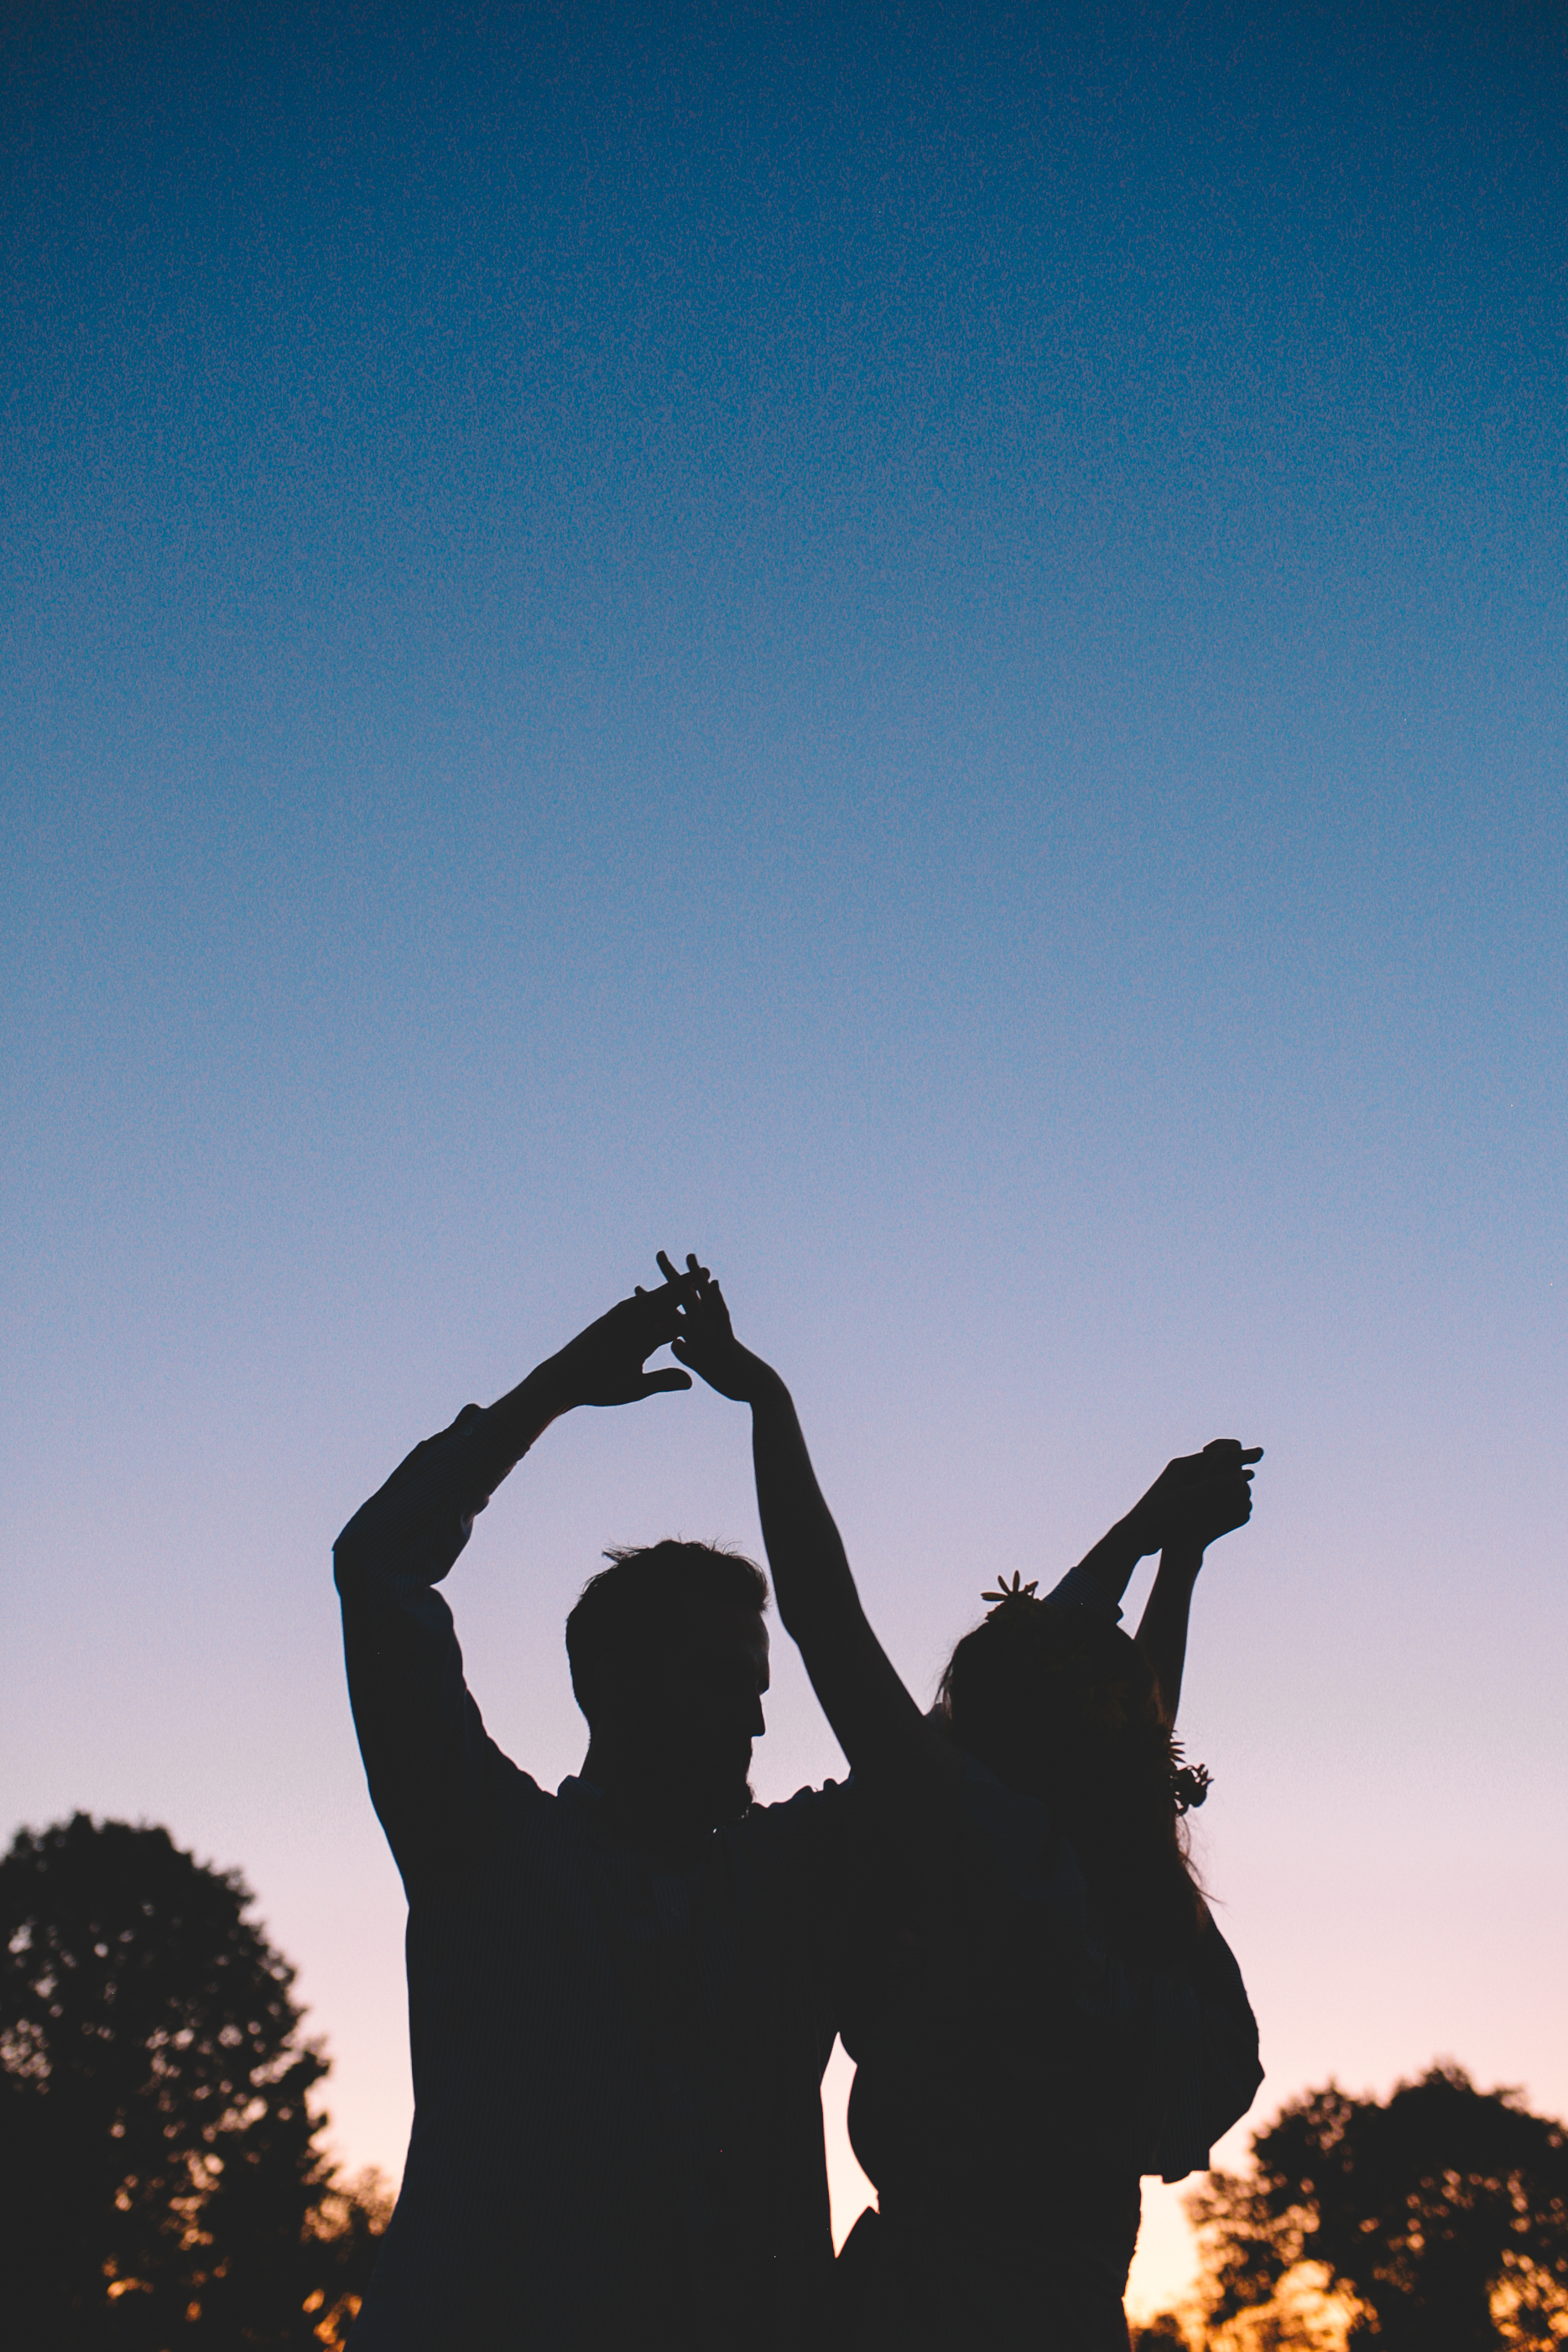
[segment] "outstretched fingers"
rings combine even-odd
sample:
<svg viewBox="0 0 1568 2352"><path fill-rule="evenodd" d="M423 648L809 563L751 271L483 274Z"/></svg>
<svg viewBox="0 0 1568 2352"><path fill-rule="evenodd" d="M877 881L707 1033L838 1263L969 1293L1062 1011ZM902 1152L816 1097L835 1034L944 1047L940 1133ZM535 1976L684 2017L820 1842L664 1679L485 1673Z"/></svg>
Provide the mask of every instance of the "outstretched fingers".
<svg viewBox="0 0 1568 2352"><path fill-rule="evenodd" d="M676 1269L667 1253L662 1248L656 1252L656 1263L666 1285L685 1295L707 1281L710 1270L702 1265L694 1253L687 1253L686 1267L684 1272Z"/></svg>
<svg viewBox="0 0 1568 2352"><path fill-rule="evenodd" d="M641 1319L640 1327L648 1339L645 1354L670 1340L680 1326L681 1311L691 1304L707 1273L693 1255L688 1257L688 1270L683 1273L674 1268L666 1252L660 1249L655 1257L664 1280L660 1287L651 1290L639 1284L634 1286L634 1303Z"/></svg>

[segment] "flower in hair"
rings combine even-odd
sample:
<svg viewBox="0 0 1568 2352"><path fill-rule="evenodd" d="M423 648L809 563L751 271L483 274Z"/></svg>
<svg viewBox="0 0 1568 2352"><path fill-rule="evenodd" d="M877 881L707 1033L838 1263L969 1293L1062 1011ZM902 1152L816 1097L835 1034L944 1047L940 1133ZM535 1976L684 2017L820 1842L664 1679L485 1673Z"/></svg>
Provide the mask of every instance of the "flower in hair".
<svg viewBox="0 0 1568 2352"><path fill-rule="evenodd" d="M994 1591L982 1591L981 1599L995 1605L988 1612L988 1616L995 1614L998 1609L1010 1602L1035 1600L1038 1580L1032 1580L1026 1584L1021 1581L1021 1571L1015 1571L1010 1588L1005 1577L998 1578L998 1589Z"/></svg>
<svg viewBox="0 0 1568 2352"><path fill-rule="evenodd" d="M1182 1815L1204 1803L1212 1783L1212 1777L1205 1765L1188 1766L1185 1763L1179 1745L1173 1740L1171 1749L1171 1775L1172 1790L1177 1814Z"/></svg>

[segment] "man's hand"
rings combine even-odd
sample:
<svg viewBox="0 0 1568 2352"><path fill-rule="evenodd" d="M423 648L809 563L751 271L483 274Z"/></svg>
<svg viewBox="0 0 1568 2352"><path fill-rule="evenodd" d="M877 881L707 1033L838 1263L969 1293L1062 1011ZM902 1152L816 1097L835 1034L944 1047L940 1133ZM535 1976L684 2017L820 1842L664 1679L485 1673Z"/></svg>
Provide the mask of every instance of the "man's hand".
<svg viewBox="0 0 1568 2352"><path fill-rule="evenodd" d="M1238 1440L1216 1440L1196 1455L1173 1460L1123 1523L1144 1553L1172 1546L1199 1549L1246 1523L1251 1514L1253 1465L1262 1457L1261 1447L1243 1448Z"/></svg>
<svg viewBox="0 0 1568 2352"><path fill-rule="evenodd" d="M561 1395L560 1411L578 1405L613 1406L636 1402L653 1394L690 1389L690 1374L670 1366L645 1372L646 1359L682 1329L681 1308L707 1276L691 1256L686 1273L678 1275L663 1251L657 1260L665 1279L659 1289L650 1292L638 1286L634 1297L621 1301L576 1337L542 1369Z"/></svg>
<svg viewBox="0 0 1568 2352"><path fill-rule="evenodd" d="M765 1362L742 1346L735 1337L727 1307L717 1282L688 1257L688 1268L694 1268L693 1287L681 1302L678 1333L671 1349L681 1363L691 1366L716 1391L733 1401L753 1402L768 1387L779 1387L778 1377ZM660 1263L668 1281L674 1273L661 1253Z"/></svg>

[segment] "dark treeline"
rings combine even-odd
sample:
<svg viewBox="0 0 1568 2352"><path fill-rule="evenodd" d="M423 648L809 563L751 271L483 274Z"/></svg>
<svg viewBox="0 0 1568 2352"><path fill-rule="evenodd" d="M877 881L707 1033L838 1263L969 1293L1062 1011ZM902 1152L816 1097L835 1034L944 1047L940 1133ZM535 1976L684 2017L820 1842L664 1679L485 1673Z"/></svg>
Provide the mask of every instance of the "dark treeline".
<svg viewBox="0 0 1568 2352"><path fill-rule="evenodd" d="M1446 2063L1396 2088L1386 2102L1348 2096L1333 2084L1291 2103L1252 2142L1252 2169L1244 2177L1214 2172L1186 2203L1205 2249L1201 2321L1163 2317L1135 2339L1141 2352L1202 2345L1234 2352L1376 2344L1381 2352L1493 2352L1498 2346L1550 2347L1568 2342L1568 2134L1562 2124L1527 2112L1512 2091L1479 2092L1461 2069Z"/></svg>
<svg viewBox="0 0 1568 2352"><path fill-rule="evenodd" d="M387 2201L371 2176L351 2185L338 2179L317 2144L327 2120L308 2105L329 2061L301 2036L291 1968L246 1915L252 1897L239 1876L200 1864L162 1830L78 1816L37 1834L21 1831L0 1864L0 2269L5 2285L5 2343L18 2352L271 2352L345 2342L385 2223Z"/></svg>
<svg viewBox="0 0 1568 2352"><path fill-rule="evenodd" d="M9 2343L20 2352L257 2352L343 2344L368 2277L388 2203L372 2177L345 2184L319 2150L325 2119L308 2105L329 2061L301 2036L291 1968L246 1915L252 1897L237 1874L201 1865L162 1830L78 1816L37 1834L22 1831L0 1864L0 2243ZM1164 2316L1134 2337L1141 2352L1373 2344L1393 2352L1470 2352L1568 2341L1568 2134L1505 2091L1479 2092L1458 2068L1440 2065L1381 2103L1326 2087L1291 2104L1255 2139L1249 2174L1214 2173L1188 2204L1205 2247L1202 2315Z"/></svg>

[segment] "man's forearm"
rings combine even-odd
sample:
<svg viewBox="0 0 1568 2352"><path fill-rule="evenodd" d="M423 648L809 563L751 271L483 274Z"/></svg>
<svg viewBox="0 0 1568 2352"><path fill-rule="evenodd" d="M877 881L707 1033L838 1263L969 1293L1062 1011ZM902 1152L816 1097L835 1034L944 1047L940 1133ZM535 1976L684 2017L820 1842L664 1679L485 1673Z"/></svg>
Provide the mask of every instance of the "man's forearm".
<svg viewBox="0 0 1568 2352"><path fill-rule="evenodd" d="M466 1543L474 1517L484 1510L494 1492L549 1423L578 1402L552 1358L487 1410L470 1403L449 1427L416 1448L352 1519L338 1540L339 1567L381 1566L437 1581L445 1575Z"/></svg>
<svg viewBox="0 0 1568 2352"><path fill-rule="evenodd" d="M554 1420L573 1408L580 1400L574 1394L559 1357L551 1357L538 1366L518 1384L490 1406L485 1415L485 1444L488 1467L493 1469L495 1484L506 1476Z"/></svg>

